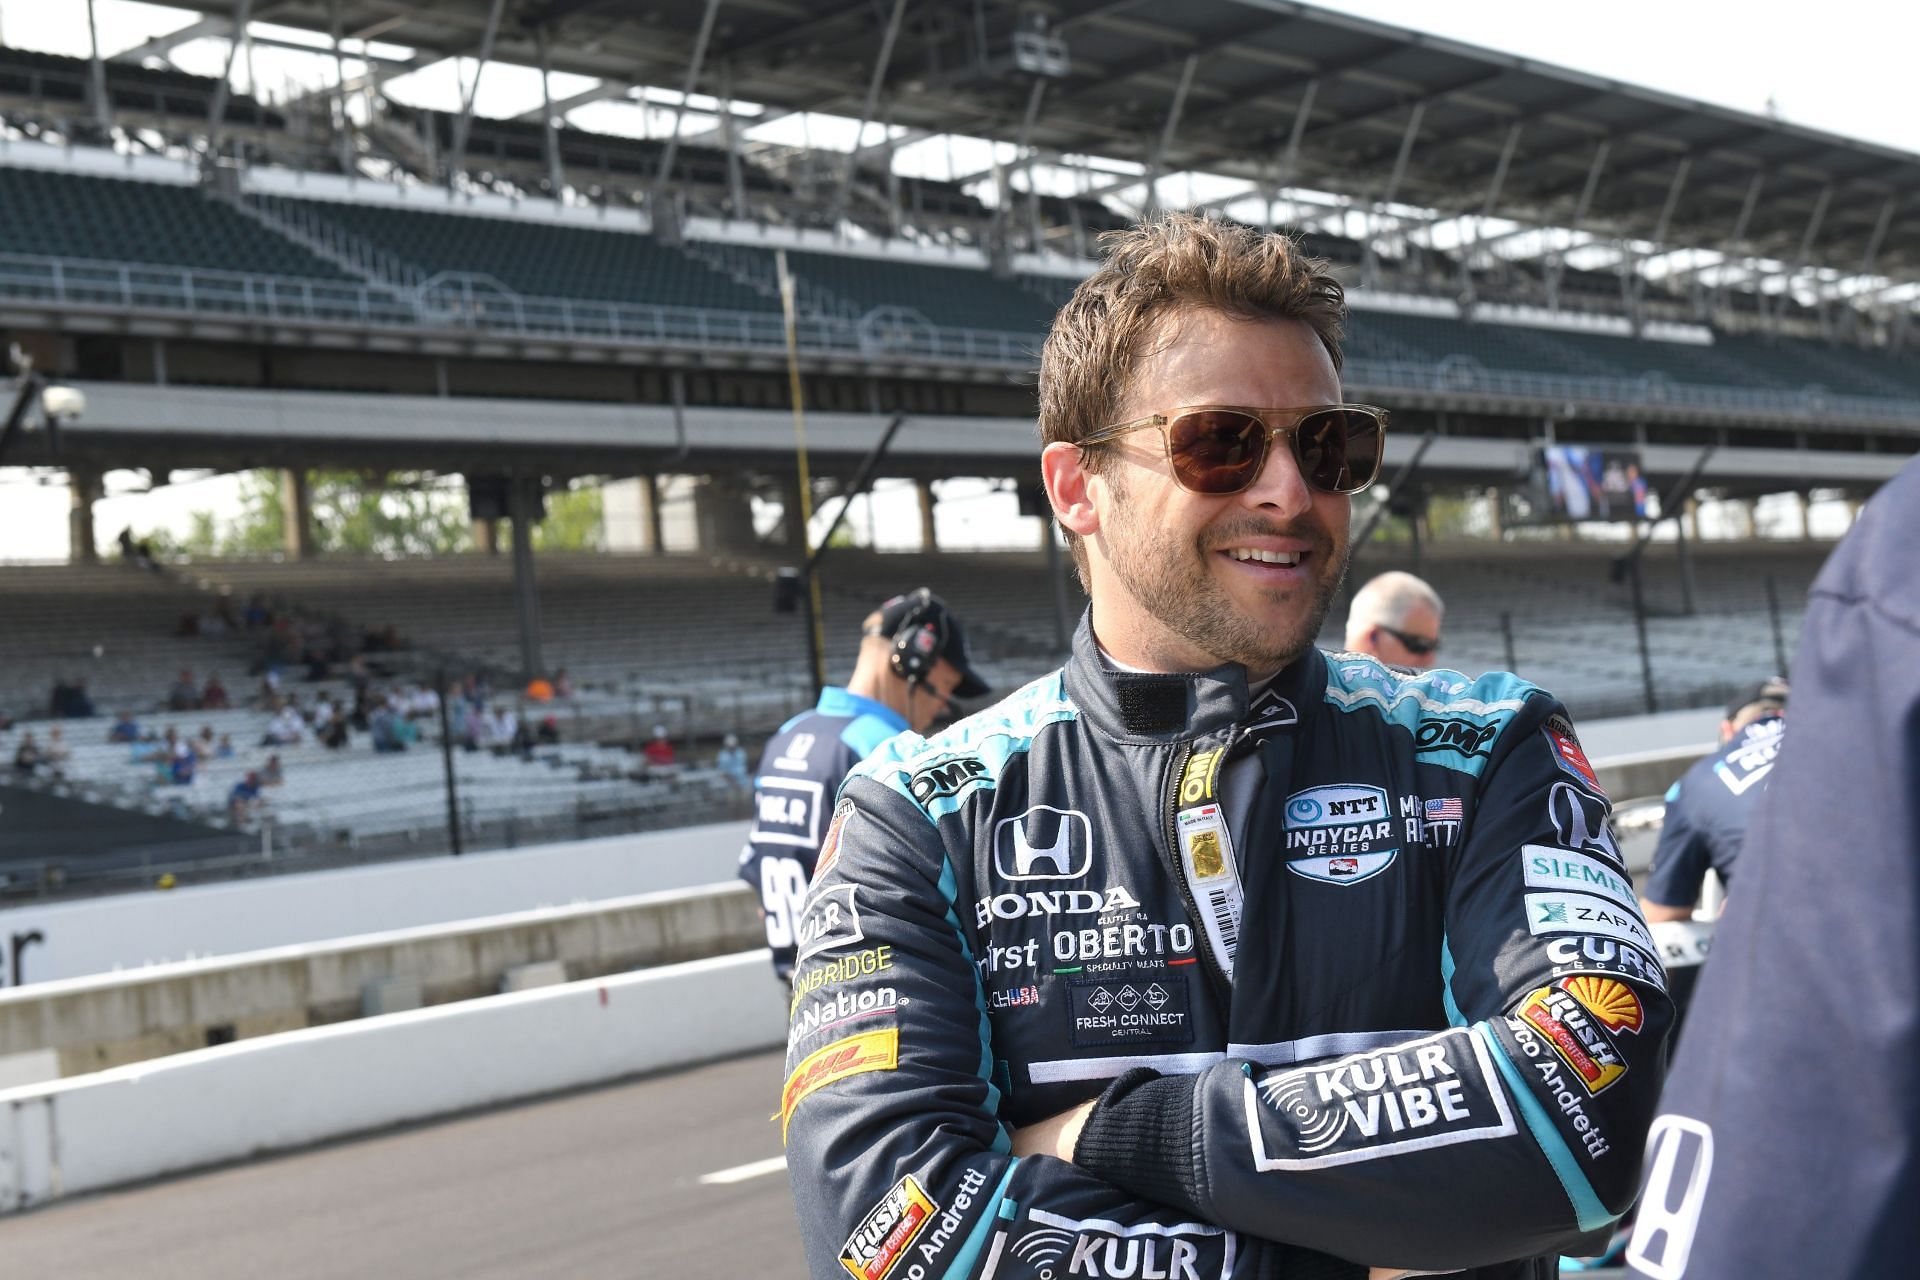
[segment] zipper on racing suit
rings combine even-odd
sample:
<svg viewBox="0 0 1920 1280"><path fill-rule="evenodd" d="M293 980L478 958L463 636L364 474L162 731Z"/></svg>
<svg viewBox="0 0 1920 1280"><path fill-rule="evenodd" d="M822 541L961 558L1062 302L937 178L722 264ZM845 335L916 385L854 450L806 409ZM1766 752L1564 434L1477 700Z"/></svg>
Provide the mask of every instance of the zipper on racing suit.
<svg viewBox="0 0 1920 1280"><path fill-rule="evenodd" d="M1171 759L1162 780L1162 835L1164 839L1163 855L1195 932L1196 948L1222 1010L1229 1006L1232 988L1231 978L1216 951L1183 854L1178 827L1182 803L1181 791L1188 765L1199 746L1217 747L1223 759L1240 735L1240 726L1236 725L1220 733L1183 743Z"/></svg>

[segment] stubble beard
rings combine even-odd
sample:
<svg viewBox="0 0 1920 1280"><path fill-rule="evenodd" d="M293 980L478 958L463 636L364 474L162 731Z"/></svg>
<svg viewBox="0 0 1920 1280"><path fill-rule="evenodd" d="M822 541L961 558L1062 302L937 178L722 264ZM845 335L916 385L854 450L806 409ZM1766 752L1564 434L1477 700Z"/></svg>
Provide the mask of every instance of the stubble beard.
<svg viewBox="0 0 1920 1280"><path fill-rule="evenodd" d="M1116 579L1142 609L1164 627L1219 663L1236 662L1255 672L1272 672L1295 662L1311 648L1344 581L1348 566L1348 546L1317 525L1283 529L1256 521L1228 521L1203 529L1189 545L1170 540L1162 531L1139 525L1123 495L1116 507L1117 526L1107 540L1108 559ZM1217 548L1242 537L1285 536L1307 539L1318 574L1307 591L1268 589L1259 594L1270 611L1250 617L1214 576L1212 561Z"/></svg>

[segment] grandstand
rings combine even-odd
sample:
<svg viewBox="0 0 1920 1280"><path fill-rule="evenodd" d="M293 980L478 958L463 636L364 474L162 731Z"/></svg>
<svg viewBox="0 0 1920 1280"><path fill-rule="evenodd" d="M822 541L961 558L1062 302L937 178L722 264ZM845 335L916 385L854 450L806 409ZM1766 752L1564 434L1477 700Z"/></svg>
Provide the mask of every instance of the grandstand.
<svg viewBox="0 0 1920 1280"><path fill-rule="evenodd" d="M444 847L447 803L435 724L404 754L293 746L264 820L229 812L228 790L267 756L261 635L181 623L256 598L304 628L398 635L405 648L377 655L373 693L482 676L520 718L555 717L557 739L525 751L451 752L464 829L476 844L737 813L741 798L701 763L720 733L766 734L809 695L799 619L771 612L772 574L793 562L796 492L780 270L789 272L817 498L842 491L894 413L907 421L879 474L917 482L930 535L939 480L986 475L1032 489L1032 366L1052 314L1094 264L1097 234L1166 204L1178 174L1238 185L1207 210L1288 231L1336 267L1354 306L1344 374L1350 395L1392 407L1390 535L1359 550L1354 574L1417 564L1450 602L1447 661L1470 672L1512 665L1587 716L1705 704L1787 652L1822 544L1655 543L1639 562L1639 601L1613 563L1624 545L1516 532L1438 543L1422 535L1430 500L1521 489L1535 446L1548 441L1633 450L1654 489L1687 503L1791 493L1860 501L1920 447L1920 358L1908 344L1920 216L1900 201L1920 158L1366 23L1213 1L1126 15L1068 0L1038 36L1013 4L985 3L968 31L819 2L743 10L701 38L696 5L637 19L555 6L535 32L478 0L380 9L380 41L411 50L408 68L462 55L594 77L597 88L522 116L425 109L385 90L396 68L270 100L165 62L180 41L230 37L232 7L207 0L203 20L91 61L0 47L0 327L44 372L86 389L92 409L62 431L19 434L2 462L66 468L76 501L74 565L0 570L11 621L0 625L0 709L45 741L51 685L82 678L97 709L154 716L175 670L223 671L246 704L177 718L243 744L184 787L161 786L93 721L67 724L72 759L35 790L325 857ZM845 673L860 617L888 593L928 582L967 618L988 675L1005 689L1049 667L1082 600L1052 554L938 551L926 538L917 553L835 550L823 568L828 678ZM108 470L263 469L290 475L284 555L164 561L154 573L98 564L88 511ZM316 468L463 476L475 497L474 556L321 557L299 477ZM633 495L640 516L607 544L631 553L496 554L501 506L584 479ZM638 83L660 101L696 94L668 137L595 132L566 118L585 102L629 99ZM788 112L886 120L887 142L848 156L770 130ZM977 173L906 171L899 153L950 131L1000 144L1002 161ZM660 723L694 760L670 776L649 776L632 751ZM510 692L565 667L575 691L556 704L524 704ZM685 531L668 555L662 486L689 476ZM350 700L355 680L337 660L289 687ZM318 9L294 8L272 20L338 40ZM343 0L348 32L376 19Z"/></svg>

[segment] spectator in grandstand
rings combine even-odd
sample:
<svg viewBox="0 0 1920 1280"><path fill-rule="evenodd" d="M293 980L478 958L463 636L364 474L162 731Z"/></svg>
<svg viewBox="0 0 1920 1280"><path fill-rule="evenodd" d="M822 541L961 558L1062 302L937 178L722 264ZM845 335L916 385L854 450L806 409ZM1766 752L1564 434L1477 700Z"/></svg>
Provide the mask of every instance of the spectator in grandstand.
<svg viewBox="0 0 1920 1280"><path fill-rule="evenodd" d="M1709 869L1718 875L1723 888L1729 886L1753 813L1782 746L1789 686L1783 678L1773 677L1744 688L1729 704L1720 728L1721 748L1697 761L1665 794L1665 816L1659 840L1641 894L1642 911L1651 923L1691 919Z"/></svg>
<svg viewBox="0 0 1920 1280"><path fill-rule="evenodd" d="M814 1276L874 1258L873 1242L926 1219L912 1255L927 1272L1036 1271L1073 1253L1088 1274L1351 1276L1419 1271L1516 1280L1554 1274L1553 1254L1610 1225L1629 1204L1664 1070L1670 1008L1629 887L1592 851L1530 860L1526 848L1561 844L1557 787L1590 823L1609 809L1561 702L1512 676L1415 675L1313 647L1346 568L1351 499L1380 469L1383 413L1343 402L1339 343L1345 312L1339 280L1285 236L1175 213L1111 237L1111 254L1059 311L1040 361L1041 474L1091 600L1064 668L930 739L897 735L847 777L790 935L799 941L781 1122L800 1229ZM807 818L762 767L761 820Z"/></svg>
<svg viewBox="0 0 1920 1280"><path fill-rule="evenodd" d="M194 782L197 770L198 757L191 743L185 739L176 739L173 744L171 758L167 766L169 772L168 779L174 786L189 786Z"/></svg>
<svg viewBox="0 0 1920 1280"><path fill-rule="evenodd" d="M1371 655L1389 664L1419 670L1434 668L1440 647L1444 604L1430 584L1410 573L1390 570L1375 577L1354 593L1345 629L1345 646L1349 651Z"/></svg>
<svg viewBox="0 0 1920 1280"><path fill-rule="evenodd" d="M676 754L665 725L654 725L652 735L642 749L642 753L651 769L669 769L676 766Z"/></svg>
<svg viewBox="0 0 1920 1280"><path fill-rule="evenodd" d="M199 705L202 710L222 710L230 708L230 699L229 694L217 673L210 673L207 680L200 693Z"/></svg>
<svg viewBox="0 0 1920 1280"><path fill-rule="evenodd" d="M1721 921L1649 1143L1639 1218L1626 1260L1636 1274L1654 1280L1911 1275L1920 1244L1920 1110L1914 1085L1920 1046L1920 763L1920 581L1913 568L1920 543L1920 463L1910 461L1871 501L1813 583L1796 651L1790 735L1760 796L1739 861L1740 886Z"/></svg>
<svg viewBox="0 0 1920 1280"><path fill-rule="evenodd" d="M149 739L135 745L131 758L135 763L156 762L164 767L172 760L175 748L179 743L178 729L170 724L158 740Z"/></svg>
<svg viewBox="0 0 1920 1280"><path fill-rule="evenodd" d="M536 675L525 688L524 695L529 700L544 704L552 701L556 695L553 682L543 675Z"/></svg>
<svg viewBox="0 0 1920 1280"><path fill-rule="evenodd" d="M562 740L556 716L549 714L542 718L536 733L536 740L539 745L556 745Z"/></svg>
<svg viewBox="0 0 1920 1280"><path fill-rule="evenodd" d="M950 699L980 697L991 690L971 666L963 625L939 597L925 587L890 599L865 619L853 676L845 687L825 687L815 707L785 723L764 747L755 784L754 822L740 855L739 876L758 892L774 969L783 982L789 979L797 962L803 914L802 900L838 829L824 813L849 771L884 741L904 731L921 732L952 705Z"/></svg>
<svg viewBox="0 0 1920 1280"><path fill-rule="evenodd" d="M258 774L260 785L270 787L283 785L285 780L281 758L278 753L271 753Z"/></svg>
<svg viewBox="0 0 1920 1280"><path fill-rule="evenodd" d="M51 718L89 718L96 714L94 706L86 691L85 681L81 680L69 680L62 678L55 680L49 702L49 714Z"/></svg>
<svg viewBox="0 0 1920 1280"><path fill-rule="evenodd" d="M716 753L715 768L730 779L737 787L743 790L750 786L747 755L736 734L729 733L724 736L722 748Z"/></svg>
<svg viewBox="0 0 1920 1280"><path fill-rule="evenodd" d="M298 745L304 739L307 727L304 719L300 713L296 702L289 700L270 722L261 742L260 746L287 746Z"/></svg>
<svg viewBox="0 0 1920 1280"><path fill-rule="evenodd" d="M200 687L195 680L191 670L182 668L166 697L166 705L169 710L180 711L201 709Z"/></svg>
<svg viewBox="0 0 1920 1280"><path fill-rule="evenodd" d="M373 748L376 753L397 753L406 751L406 742L401 738L400 725L405 721L395 711L386 697L379 697L374 703L367 719ZM469 750L474 749L477 744L469 737L467 745Z"/></svg>
<svg viewBox="0 0 1920 1280"><path fill-rule="evenodd" d="M24 733L14 755L13 766L16 773L29 777L35 775L45 762L45 757L33 732L29 730Z"/></svg>
<svg viewBox="0 0 1920 1280"><path fill-rule="evenodd" d="M135 743L141 740L141 729L131 711L123 710L116 713L115 720L106 738L109 743Z"/></svg>
<svg viewBox="0 0 1920 1280"><path fill-rule="evenodd" d="M555 698L565 699L572 697L575 689L566 668L560 668L555 671L552 682Z"/></svg>
<svg viewBox="0 0 1920 1280"><path fill-rule="evenodd" d="M236 825L244 824L251 818L262 798L263 777L258 771L249 771L231 787L228 798L229 818Z"/></svg>
<svg viewBox="0 0 1920 1280"><path fill-rule="evenodd" d="M316 729L318 739L328 750L338 750L347 747L350 741L350 730L347 714L343 708L335 706L331 715L327 721Z"/></svg>
<svg viewBox="0 0 1920 1280"><path fill-rule="evenodd" d="M234 745L229 734L220 734L213 752L214 758L225 759L233 758L236 753Z"/></svg>

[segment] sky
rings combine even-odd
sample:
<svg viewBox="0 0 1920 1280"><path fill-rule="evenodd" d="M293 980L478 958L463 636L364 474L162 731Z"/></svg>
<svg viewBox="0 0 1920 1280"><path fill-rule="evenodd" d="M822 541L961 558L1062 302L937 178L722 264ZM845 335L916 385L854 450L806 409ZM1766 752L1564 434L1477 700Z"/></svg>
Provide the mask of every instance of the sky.
<svg viewBox="0 0 1920 1280"><path fill-rule="evenodd" d="M1539 4L1538 0L1330 0L1323 7L1741 110L1771 113L1800 124L1920 153L1920 113L1913 110L1913 50L1920 47L1920 6L1832 0L1816 9L1766 0L1736 7L1702 0L1614 0L1604 5ZM183 530L192 509L232 510L239 483L235 476L199 479L144 494L145 477L113 472L95 518L103 543L125 525ZM0 468L0 560L59 558L67 551L65 478ZM0 0L0 43L84 57L90 48L83 0ZM96 0L101 50L109 55L195 20L192 12L131 0ZM331 82L331 52L308 54L256 48L251 87L245 62L236 58L235 85L277 99L295 85ZM388 94L419 106L455 109L475 64L461 59L388 82ZM539 106L538 73L497 65L483 73L476 107L482 114L509 115ZM569 116L581 128L620 133L664 133L672 124L672 108L599 102ZM989 150L982 142L933 140L900 151L900 169L945 178L950 168L978 169ZM753 136L845 148L855 122L808 115L764 127ZM951 520L956 538L986 537L1006 520L1012 502L975 496L976 485ZM881 501L875 519L883 546L893 531L909 546L918 532L908 489ZM228 50L224 41L200 40L176 49L175 64L197 74L220 75ZM554 76L553 95L560 99L590 83L583 78ZM314 44L310 33L263 27L276 36ZM374 55L400 56L407 51L374 42ZM1203 199L1220 193L1201 180L1194 188ZM686 129L702 128L710 119L690 115ZM350 56L346 74L355 75L360 65ZM1031 542L1024 532L1000 542Z"/></svg>

